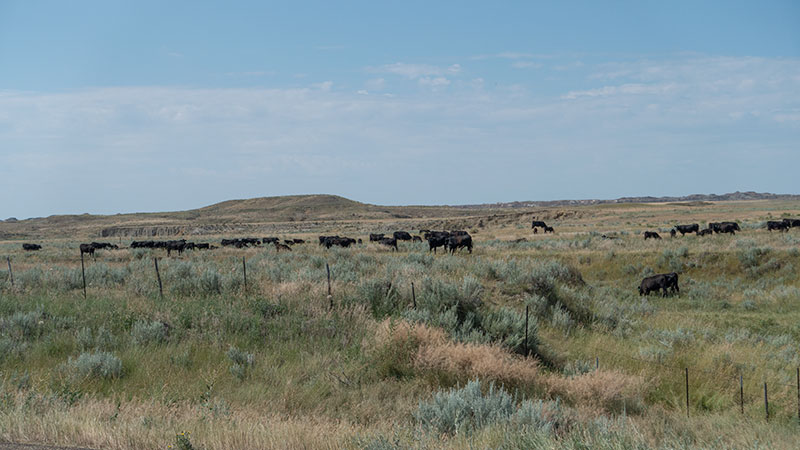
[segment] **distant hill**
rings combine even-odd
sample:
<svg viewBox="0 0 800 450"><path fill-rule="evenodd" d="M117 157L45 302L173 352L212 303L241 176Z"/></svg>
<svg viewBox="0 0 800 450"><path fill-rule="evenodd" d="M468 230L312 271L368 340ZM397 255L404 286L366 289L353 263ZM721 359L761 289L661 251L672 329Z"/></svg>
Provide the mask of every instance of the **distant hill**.
<svg viewBox="0 0 800 450"><path fill-rule="evenodd" d="M796 199L800 196L747 192L736 192L722 195L693 195L681 197L629 197L612 200L587 200L537 201L451 206L382 206L363 203L334 195L303 195L268 197L226 201L187 211L106 215L60 215L22 220L10 219L0 222L0 239L17 239L39 237L144 237L211 234L229 234L280 232L310 232L322 229L338 228L380 221L406 226L434 227L461 227L485 217L489 220L517 220L524 215L529 214L556 219L584 213L574 210L569 211L564 208L606 204L673 202L693 206L712 201Z"/></svg>
<svg viewBox="0 0 800 450"><path fill-rule="evenodd" d="M606 204L633 203L656 203L689 202L732 201L788 199L800 199L800 195L786 194L759 193L751 191L744 192L736 192L719 195L715 194L695 194L677 197L654 197L650 196L636 197L625 197L607 200L599 199L573 200L535 201L519 201L487 204L463 205L462 208L523 208L546 207L572 206Z"/></svg>

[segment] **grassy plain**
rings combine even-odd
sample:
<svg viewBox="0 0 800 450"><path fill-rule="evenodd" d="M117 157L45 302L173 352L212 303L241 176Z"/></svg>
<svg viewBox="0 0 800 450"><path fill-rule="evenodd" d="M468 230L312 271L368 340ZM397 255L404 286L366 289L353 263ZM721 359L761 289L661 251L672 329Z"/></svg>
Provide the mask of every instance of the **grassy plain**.
<svg viewBox="0 0 800 450"><path fill-rule="evenodd" d="M87 299L83 298L78 242L97 238L100 227L134 225L119 219L94 225L69 225L79 238L13 223L13 240L0 241L0 253L12 258L14 287L5 266L0 271L0 441L53 443L100 448L205 448L796 448L799 434L796 370L800 363L800 230L771 234L761 227L766 220L800 216L800 203L788 200L675 204L627 204L529 210L465 211L441 216L397 209L392 216L334 215L315 221L313 209L283 209L279 215L298 219L261 224L248 234L306 238L313 243L296 246L291 253L276 253L272 247L191 252L170 259L160 251L124 249L98 252L96 260L86 259ZM429 254L426 244L402 244L398 253L371 244L329 251L315 245L316 235L340 233L366 240L367 233L428 227L469 229L476 242L473 254ZM742 232L736 235L669 237L667 231L676 223L740 220ZM635 288L644 275L680 271L681 294L669 297L640 298ZM555 235L532 234L528 224L534 214L556 227ZM45 247L37 253L23 253L20 243L33 237ZM159 296L152 258L158 256L165 296ZM327 302L326 263L331 266L334 309ZM686 418L684 367L690 370L690 409ZM642 241L643 230L661 230L662 241ZM763 383L769 388L770 421L764 420ZM225 235L182 236L197 242L216 242ZM471 380L480 380L482 395L465 388ZM243 287L242 256L247 264L248 290ZM740 412L739 377L743 379L744 413ZM530 310L529 333L525 341L525 306Z"/></svg>

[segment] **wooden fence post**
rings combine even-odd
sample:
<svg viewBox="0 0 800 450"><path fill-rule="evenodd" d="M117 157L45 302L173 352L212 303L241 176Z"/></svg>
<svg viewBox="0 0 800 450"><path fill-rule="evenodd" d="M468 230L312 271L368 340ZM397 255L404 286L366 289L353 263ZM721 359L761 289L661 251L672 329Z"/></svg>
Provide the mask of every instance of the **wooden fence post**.
<svg viewBox="0 0 800 450"><path fill-rule="evenodd" d="M599 370L599 357L596 357L596 370Z"/></svg>
<svg viewBox="0 0 800 450"><path fill-rule="evenodd" d="M411 282L412 297L413 307L415 310L417 307L415 292L415 289L414 282Z"/></svg>
<svg viewBox="0 0 800 450"><path fill-rule="evenodd" d="M766 420L769 421L769 412L768 393L767 384L765 381L764 386L764 394L765 412Z"/></svg>
<svg viewBox="0 0 800 450"><path fill-rule="evenodd" d="M245 296L247 296L247 282L246 263L244 255L242 258L243 273L244 287Z"/></svg>
<svg viewBox="0 0 800 450"><path fill-rule="evenodd" d="M10 257L7 257L7 261L9 272L11 286L13 287L14 285L13 273L11 264L10 259Z"/></svg>
<svg viewBox="0 0 800 450"><path fill-rule="evenodd" d="M86 299L87 295L86 288L85 269L84 264L84 254L85 253L81 252L81 266L82 272L83 288L84 298Z"/></svg>
<svg viewBox="0 0 800 450"><path fill-rule="evenodd" d="M331 283L330 268L328 263L326 261L327 283L327 298L329 302L329 310L332 310L334 305L333 304L332 291L331 287Z"/></svg>
<svg viewBox="0 0 800 450"><path fill-rule="evenodd" d="M689 416L689 383L688 372L688 368L689 367L685 368L685 382L686 404L686 409L687 419Z"/></svg>
<svg viewBox="0 0 800 450"><path fill-rule="evenodd" d="M153 257L154 261L155 271L156 272L159 289L160 298L163 299L163 291L162 282L160 276L159 268L157 260L157 258Z"/></svg>
<svg viewBox="0 0 800 450"><path fill-rule="evenodd" d="M744 405L743 398L743 375L740 374L740 406L741 414L744 414L744 408L743 403Z"/></svg>

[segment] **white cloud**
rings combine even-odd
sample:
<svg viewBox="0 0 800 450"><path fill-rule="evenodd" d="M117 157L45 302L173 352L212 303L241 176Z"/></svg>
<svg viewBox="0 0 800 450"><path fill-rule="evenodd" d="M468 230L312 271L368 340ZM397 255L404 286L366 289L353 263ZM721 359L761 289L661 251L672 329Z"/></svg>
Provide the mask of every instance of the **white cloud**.
<svg viewBox="0 0 800 450"><path fill-rule="evenodd" d="M543 65L540 63L536 63L529 61L515 61L510 65L514 68L519 68L517 69L526 68L541 68Z"/></svg>
<svg viewBox="0 0 800 450"><path fill-rule="evenodd" d="M42 215L59 212L154 210L182 209L231 198L305 192L332 192L376 203L450 203L479 201L486 196L509 200L554 197L609 197L622 190L630 194L651 194L652 172L641 169L658 160L660 172L681 175L659 179L659 192L719 190L745 179L764 190L795 192L793 173L800 164L796 133L800 122L800 68L797 61L764 58L757 62L694 58L690 61L654 61L583 68L585 78L564 81L564 94L545 95L524 85L494 87L492 78L464 77L460 68L442 66L435 70L399 70L415 76L415 83L441 92L431 96L427 90L373 94L368 81L363 88L335 89L330 81L303 88L196 89L161 87L113 87L54 93L0 91L0 191L24 193L0 203L0 217ZM625 76L588 78L588 73L621 73ZM88 166L94 167L92 177L74 177ZM372 87L385 87L382 78L375 78ZM538 180L534 188L526 181L533 177Z"/></svg>
<svg viewBox="0 0 800 450"><path fill-rule="evenodd" d="M386 83L384 78L376 78L374 79L370 79L365 82L365 89L372 91L382 91L385 87Z"/></svg>
<svg viewBox="0 0 800 450"><path fill-rule="evenodd" d="M673 82L668 84L655 85L633 84L626 84L619 86L605 86L601 88L579 91L571 91L561 97L564 99L576 99L582 97L605 97L619 95L666 95L674 93L677 87Z"/></svg>
<svg viewBox="0 0 800 450"><path fill-rule="evenodd" d="M434 88L439 88L447 86L451 83L447 78L443 77L423 77L418 80L420 85L429 87Z"/></svg>
<svg viewBox="0 0 800 450"><path fill-rule="evenodd" d="M330 91L333 85L333 81L324 81L324 82L312 84L312 88L318 89L325 92Z"/></svg>
<svg viewBox="0 0 800 450"><path fill-rule="evenodd" d="M426 77L440 77L446 75L453 75L458 74L461 70L460 64L453 64L447 67L443 67L424 64L411 64L398 62L368 69L372 73L387 73L402 76L414 80Z"/></svg>

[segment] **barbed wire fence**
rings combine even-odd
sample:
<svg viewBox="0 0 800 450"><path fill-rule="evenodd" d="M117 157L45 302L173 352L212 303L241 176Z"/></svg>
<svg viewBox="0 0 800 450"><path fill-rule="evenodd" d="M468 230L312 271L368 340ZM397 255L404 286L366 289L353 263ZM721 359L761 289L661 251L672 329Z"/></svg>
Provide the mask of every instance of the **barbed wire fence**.
<svg viewBox="0 0 800 450"><path fill-rule="evenodd" d="M721 371L686 365L681 366L625 354L597 346L593 346L582 351L584 355L594 353L595 370L599 370L602 362L608 360L613 362L614 358L632 361L638 364L674 371L684 386L685 410L688 418L700 410L691 408L692 390L692 374L701 373L719 380L721 375L730 379L730 385L735 392L726 392L728 388L724 387L719 390L732 397L741 414L745 416L745 371L754 372L758 369L750 364L729 360L728 362L737 368L737 373L732 376ZM764 418L768 421L774 417L776 398L784 404L795 403L797 420L800 424L800 366L794 372L795 383L787 383L773 380L769 381L763 376L757 385L763 386L763 391L758 393L758 397L763 396ZM329 312L335 308L330 264L326 262L324 279L326 290L325 302ZM159 298L164 299L163 284L157 257L153 258L155 276L158 286ZM244 296L249 296L246 257L241 258L241 270ZM530 310L526 305L525 316L525 352L528 353L529 320ZM6 257L8 269L8 280L12 288L15 289L11 257ZM83 256L80 257L83 294L85 299L87 287ZM412 303L407 306L417 309L417 299L415 286L412 281L410 286ZM783 388L782 396L776 397L776 390L769 391L770 386ZM786 396L787 388L796 391L796 396ZM599 358L602 353L610 358ZM770 400L774 406L770 411ZM577 360L582 358L571 355ZM748 404L753 404L752 399Z"/></svg>

